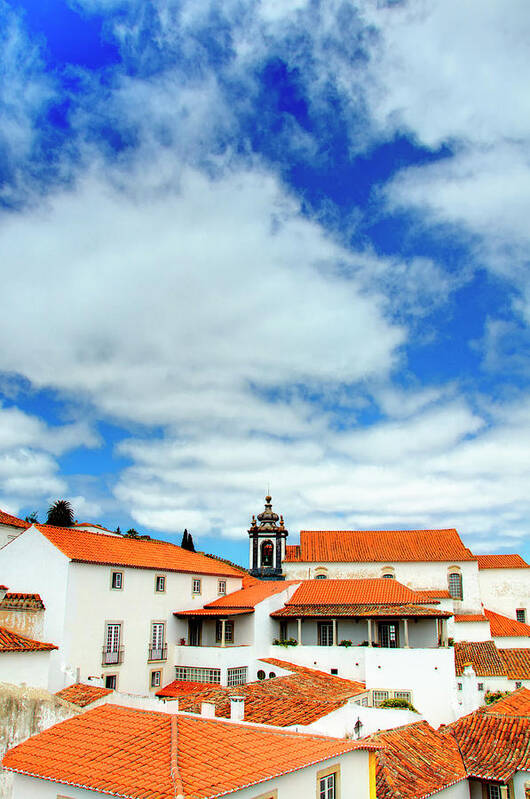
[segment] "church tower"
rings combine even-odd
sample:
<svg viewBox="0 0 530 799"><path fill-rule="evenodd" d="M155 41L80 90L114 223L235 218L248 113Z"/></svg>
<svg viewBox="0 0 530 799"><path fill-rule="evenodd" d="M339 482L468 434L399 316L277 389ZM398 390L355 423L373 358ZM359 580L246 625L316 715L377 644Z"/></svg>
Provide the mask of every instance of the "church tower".
<svg viewBox="0 0 530 799"><path fill-rule="evenodd" d="M266 496L265 501L265 510L257 516L257 522L254 515L248 532L250 541L250 575L261 579L280 580L286 579L282 573L282 560L285 555L286 539L288 532L284 525L283 517L272 511L271 496Z"/></svg>

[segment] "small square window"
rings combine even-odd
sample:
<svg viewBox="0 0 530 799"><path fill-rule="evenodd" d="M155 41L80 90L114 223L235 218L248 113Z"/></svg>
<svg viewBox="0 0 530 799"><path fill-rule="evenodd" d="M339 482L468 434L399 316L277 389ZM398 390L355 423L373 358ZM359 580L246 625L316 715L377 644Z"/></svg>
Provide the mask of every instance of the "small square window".
<svg viewBox="0 0 530 799"><path fill-rule="evenodd" d="M338 668L331 668L330 671L331 675L338 675Z"/></svg>
<svg viewBox="0 0 530 799"><path fill-rule="evenodd" d="M520 681L516 681L515 684L515 688L516 690L521 688L522 686L522 682Z"/></svg>
<svg viewBox="0 0 530 799"><path fill-rule="evenodd" d="M478 683L477 686L479 692L483 692L484 690L484 684L482 683Z"/></svg>
<svg viewBox="0 0 530 799"><path fill-rule="evenodd" d="M165 592L166 580L165 576L163 575L157 575L155 579L155 591L159 593Z"/></svg>
<svg viewBox="0 0 530 799"><path fill-rule="evenodd" d="M458 691L462 691L463 685L462 683L458 683L457 686Z"/></svg>
<svg viewBox="0 0 530 799"><path fill-rule="evenodd" d="M111 585L112 589L117 590L121 590L123 586L123 573L119 571L113 571L111 575Z"/></svg>
<svg viewBox="0 0 530 799"><path fill-rule="evenodd" d="M226 580L219 580L218 583L218 594L221 595L226 595Z"/></svg>
<svg viewBox="0 0 530 799"><path fill-rule="evenodd" d="M117 686L117 675L106 674L105 679L105 688L115 690Z"/></svg>
<svg viewBox="0 0 530 799"><path fill-rule="evenodd" d="M152 671L151 674L150 684L152 688L160 687L161 683L161 672L162 671L158 670L156 671Z"/></svg>
<svg viewBox="0 0 530 799"><path fill-rule="evenodd" d="M524 623L526 623L526 609L522 608L518 608L520 609L516 609L516 617L517 621Z"/></svg>
<svg viewBox="0 0 530 799"><path fill-rule="evenodd" d="M194 578L192 582L192 593L195 594L200 594L201 592L201 579L197 578Z"/></svg>

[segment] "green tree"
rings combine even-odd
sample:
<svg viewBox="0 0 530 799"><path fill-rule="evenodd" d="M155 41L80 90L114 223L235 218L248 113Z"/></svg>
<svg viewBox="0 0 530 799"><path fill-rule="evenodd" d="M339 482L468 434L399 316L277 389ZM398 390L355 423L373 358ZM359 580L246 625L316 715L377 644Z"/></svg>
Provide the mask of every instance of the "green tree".
<svg viewBox="0 0 530 799"><path fill-rule="evenodd" d="M182 548L192 552L195 552L194 542L191 534L185 528L183 535L181 545Z"/></svg>
<svg viewBox="0 0 530 799"><path fill-rule="evenodd" d="M75 521L74 512L70 503L66 500L58 500L49 507L47 515L47 524L62 527L72 527Z"/></svg>

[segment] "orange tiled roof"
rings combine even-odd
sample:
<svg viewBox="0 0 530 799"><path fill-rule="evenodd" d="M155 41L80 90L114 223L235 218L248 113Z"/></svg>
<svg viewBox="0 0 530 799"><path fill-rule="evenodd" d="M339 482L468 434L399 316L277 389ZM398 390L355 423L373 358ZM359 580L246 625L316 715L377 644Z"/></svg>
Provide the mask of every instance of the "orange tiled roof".
<svg viewBox="0 0 530 799"><path fill-rule="evenodd" d="M57 692L56 695L64 700L81 707L85 707L103 697L112 693L112 689L109 689L94 685L80 683L76 683L65 688Z"/></svg>
<svg viewBox="0 0 530 799"><path fill-rule="evenodd" d="M506 678L513 680L530 680L530 648L507 648L505 649L499 649L499 655L504 665L506 672Z"/></svg>
<svg viewBox="0 0 530 799"><path fill-rule="evenodd" d="M19 634L5 627L0 627L0 653L13 652L27 652L49 651L59 648L53 644L38 641Z"/></svg>
<svg viewBox="0 0 530 799"><path fill-rule="evenodd" d="M366 684L355 681L348 680L316 670L303 667L296 667L289 663L272 659L264 659L263 662L293 672L288 675L276 677L237 686L237 694L245 699L244 721L283 727L297 724L308 725L343 706L351 698L366 692ZM234 695L235 688L227 688L211 684L197 689L191 685L186 696L183 682L175 682L168 685L157 693L159 697L179 699L179 710L200 712L202 701L216 704L216 716L230 718L230 696Z"/></svg>
<svg viewBox="0 0 530 799"><path fill-rule="evenodd" d="M489 610L485 609L484 612L490 624L491 633L493 637L524 637L530 635L530 625L524 623Z"/></svg>
<svg viewBox="0 0 530 799"><path fill-rule="evenodd" d="M205 607L203 608L179 611L175 611L173 615L180 618L202 616L206 617L219 618L226 616L241 615L248 615L254 612L253 609L216 607L218 608Z"/></svg>
<svg viewBox="0 0 530 799"><path fill-rule="evenodd" d="M519 554L494 554L492 555L478 555L477 558L479 569L506 568L530 568L529 564L527 564Z"/></svg>
<svg viewBox="0 0 530 799"><path fill-rule="evenodd" d="M113 705L103 705L47 729L7 752L2 763L7 769L87 789L135 799L173 799L177 794L194 799L209 799L230 793L354 750L376 748L376 743L342 740L321 736L270 730L223 721L145 711Z"/></svg>
<svg viewBox="0 0 530 799"><path fill-rule="evenodd" d="M362 530L336 531L317 531L301 530L300 535L300 543L299 550L287 547L285 561L319 562L368 562L389 563L393 562L472 561L477 558L465 547L455 529L438 529L434 530L377 531Z"/></svg>
<svg viewBox="0 0 530 799"><path fill-rule="evenodd" d="M451 598L449 591L445 589L430 589L426 590L417 590L415 592L426 599L440 599Z"/></svg>
<svg viewBox="0 0 530 799"><path fill-rule="evenodd" d="M284 591L290 586L299 583L300 581L262 581L258 581L237 591L218 598L204 607L211 608L244 608L253 609L258 604L269 597Z"/></svg>
<svg viewBox="0 0 530 799"><path fill-rule="evenodd" d="M368 739L375 741L384 747L376 753L376 799L423 799L466 778L466 772L454 738L448 732L435 731L425 720L374 734Z"/></svg>
<svg viewBox="0 0 530 799"><path fill-rule="evenodd" d="M487 713L480 710L459 719L448 727L458 744L468 776L485 780L508 781L516 771L530 770L530 717L495 712L495 704Z"/></svg>
<svg viewBox="0 0 530 799"><path fill-rule="evenodd" d="M428 599L404 585L393 579L379 578L372 579L346 579L304 580L285 605L295 605L334 604L338 605L353 604L431 604Z"/></svg>
<svg viewBox="0 0 530 799"><path fill-rule="evenodd" d="M490 705L481 708L482 712L500 714L504 713L508 715L517 715L530 717L530 690L523 687L498 700Z"/></svg>
<svg viewBox="0 0 530 799"><path fill-rule="evenodd" d="M471 663L477 676L485 677L488 676L505 676L505 667L503 662L500 657L499 652L493 641L481 641L477 642L454 642L455 670L457 675L460 676L466 663Z"/></svg>
<svg viewBox="0 0 530 799"><path fill-rule="evenodd" d="M274 618L288 617L294 618L351 617L364 617L368 618L379 617L411 617L448 618L452 616L450 612L428 608L416 605L355 604L347 605L336 605L326 604L324 605L287 605L281 609L273 612L269 615Z"/></svg>
<svg viewBox="0 0 530 799"><path fill-rule="evenodd" d="M57 548L73 561L151 569L199 574L241 577L241 573L232 567L198 553L191 552L168 542L120 537L78 529L56 527L45 525L36 525L42 534Z"/></svg>
<svg viewBox="0 0 530 799"><path fill-rule="evenodd" d="M469 622L487 622L488 620L485 615L475 614L454 614L454 621L458 623Z"/></svg>
<svg viewBox="0 0 530 799"><path fill-rule="evenodd" d="M12 515L0 510L0 524L7 525L24 529L28 529L31 525L27 522Z"/></svg>
<svg viewBox="0 0 530 799"><path fill-rule="evenodd" d="M8 592L0 602L0 609L21 609L44 610L45 608L44 604L39 594L12 592Z"/></svg>

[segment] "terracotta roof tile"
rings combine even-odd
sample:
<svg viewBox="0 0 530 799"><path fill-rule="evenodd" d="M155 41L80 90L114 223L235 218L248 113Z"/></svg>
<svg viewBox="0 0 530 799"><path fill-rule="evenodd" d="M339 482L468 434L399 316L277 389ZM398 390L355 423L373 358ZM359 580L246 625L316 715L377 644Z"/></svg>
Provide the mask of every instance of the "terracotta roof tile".
<svg viewBox="0 0 530 799"><path fill-rule="evenodd" d="M138 710L114 705L103 705L54 726L8 751L2 763L7 769L93 790L135 799L173 799L178 792L191 799L208 799L235 791L357 749L376 748L376 743L341 740L320 736L265 729L222 721Z"/></svg>
<svg viewBox="0 0 530 799"><path fill-rule="evenodd" d="M317 531L301 530L300 535L300 548L299 555L292 549L286 555L286 560L308 562L368 562L389 563L393 562L472 561L477 558L465 547L455 529L437 529L433 530L370 531L366 530L332 531Z"/></svg>
<svg viewBox="0 0 530 799"><path fill-rule="evenodd" d="M477 558L479 569L506 568L530 568L529 564L527 564L519 554L494 554L492 555L478 555Z"/></svg>
<svg viewBox="0 0 530 799"><path fill-rule="evenodd" d="M179 611L174 611L175 616L183 618L201 616L219 618L226 616L241 615L248 615L254 612L253 609L216 607L204 607L206 608L191 609Z"/></svg>
<svg viewBox="0 0 530 799"><path fill-rule="evenodd" d="M0 510L0 524L2 524L20 528L23 529L28 529L31 525L27 522L12 515Z"/></svg>
<svg viewBox="0 0 530 799"><path fill-rule="evenodd" d="M530 717L530 690L523 687L498 700L490 705L481 708L481 712L488 713L514 715Z"/></svg>
<svg viewBox="0 0 530 799"><path fill-rule="evenodd" d="M368 739L383 745L382 749L376 753L376 791L377 799L421 799L446 788L466 778L466 772L456 743L451 734L435 731L425 720L411 724L377 733Z"/></svg>
<svg viewBox="0 0 530 799"><path fill-rule="evenodd" d="M451 598L449 591L445 589L430 589L426 590L417 590L415 592L426 599L440 599Z"/></svg>
<svg viewBox="0 0 530 799"><path fill-rule="evenodd" d="M518 715L509 715L505 713L496 713L493 704L489 712L478 711L463 717L448 726L458 744L468 776L485 780L508 781L517 770L530 770L530 718Z"/></svg>
<svg viewBox="0 0 530 799"><path fill-rule="evenodd" d="M0 602L0 609L15 609L24 610L28 609L35 610L44 610L45 608L44 604L39 594L12 592L8 592Z"/></svg>
<svg viewBox="0 0 530 799"><path fill-rule="evenodd" d="M157 696L167 698L179 698L179 710L200 712L202 702L210 702L216 704L216 716L230 718L230 697L235 693L245 699L244 719L248 722L273 725L283 727L297 724L308 725L342 706L351 698L366 692L366 684L355 681L348 680L320 671L294 665L274 659L265 659L262 661L294 673L285 676L275 677L230 688L211 685L197 689L191 684L186 696L184 692L184 684L180 682L171 683L157 693Z"/></svg>
<svg viewBox="0 0 530 799"><path fill-rule="evenodd" d="M530 635L530 625L524 623L486 609L485 608L484 612L490 624L491 633L493 637L521 637Z"/></svg>
<svg viewBox="0 0 530 799"><path fill-rule="evenodd" d="M301 581L267 581L258 581L238 591L223 596L204 606L210 608L244 608L253 609L258 604L269 597L287 590L289 586L298 584Z"/></svg>
<svg viewBox="0 0 530 799"><path fill-rule="evenodd" d="M404 585L393 579L379 578L372 579L346 579L304 580L285 605L339 604L431 604L428 599Z"/></svg>
<svg viewBox="0 0 530 799"><path fill-rule="evenodd" d="M488 676L505 676L505 666L499 655L499 652L493 641L480 641L478 642L454 642L455 670L457 675L460 676L466 663L471 663L477 676L485 677Z"/></svg>
<svg viewBox="0 0 530 799"><path fill-rule="evenodd" d="M485 615L475 614L454 614L454 620L456 623L473 622L487 622L488 620Z"/></svg>
<svg viewBox="0 0 530 799"><path fill-rule="evenodd" d="M103 697L112 694L113 690L94 685L80 683L76 683L57 692L56 696L81 707L85 707Z"/></svg>
<svg viewBox="0 0 530 799"><path fill-rule="evenodd" d="M212 575L241 577L241 572L219 561L198 553L191 552L168 542L120 537L78 529L54 527L46 525L36 525L42 534L56 547L73 561L151 569Z"/></svg>
<svg viewBox="0 0 530 799"><path fill-rule="evenodd" d="M59 648L53 644L38 641L19 634L5 627L0 627L0 653L5 652L28 652L49 651Z"/></svg>
<svg viewBox="0 0 530 799"><path fill-rule="evenodd" d="M354 617L411 617L448 618L452 616L450 612L414 605L405 605L366 604L336 605L326 604L324 605L287 605L281 609L273 612L269 615L274 618L288 617L293 618Z"/></svg>
<svg viewBox="0 0 530 799"><path fill-rule="evenodd" d="M507 678L513 680L530 680L530 648L507 648L505 649L499 649L499 655L505 667Z"/></svg>

